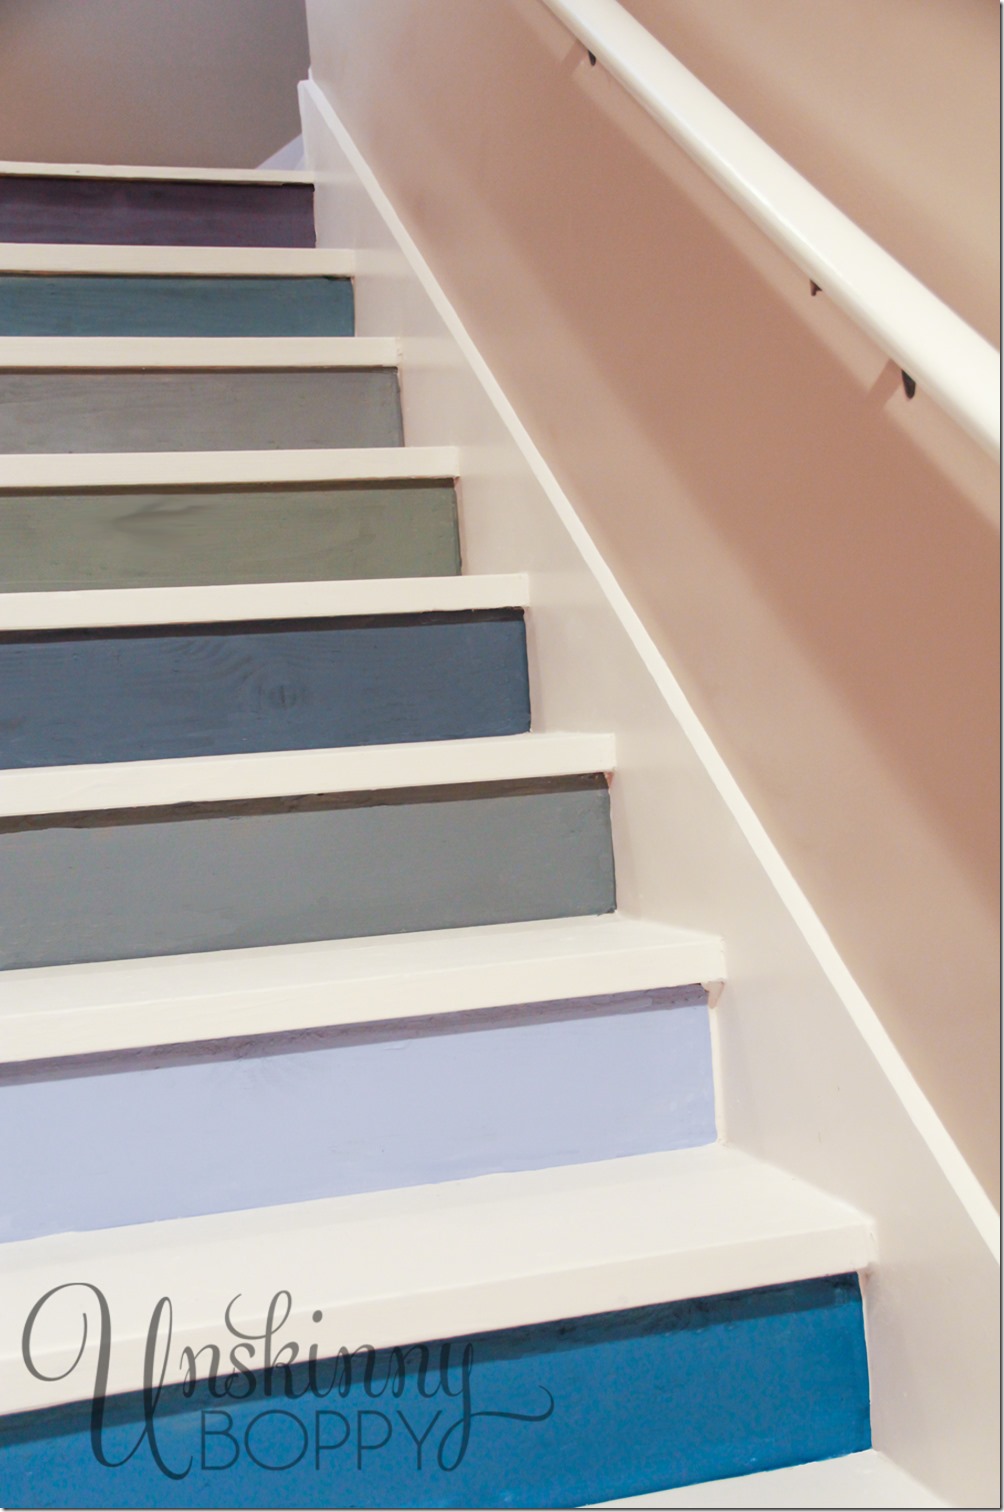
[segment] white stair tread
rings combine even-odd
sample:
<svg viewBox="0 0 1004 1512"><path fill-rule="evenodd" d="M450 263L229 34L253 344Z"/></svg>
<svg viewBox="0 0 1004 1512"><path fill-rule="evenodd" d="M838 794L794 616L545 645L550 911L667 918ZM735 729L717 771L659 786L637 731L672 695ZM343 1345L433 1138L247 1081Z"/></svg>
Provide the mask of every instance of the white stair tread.
<svg viewBox="0 0 1004 1512"><path fill-rule="evenodd" d="M168 759L0 770L0 813L2 817L270 797L527 779L613 771L616 743L612 735L581 733L532 733L507 736Z"/></svg>
<svg viewBox="0 0 1004 1512"><path fill-rule="evenodd" d="M354 250L323 248L272 248L209 246L143 246L123 244L81 244L0 242L0 273L95 274L205 276L313 276L346 277L355 274L357 261Z"/></svg>
<svg viewBox="0 0 1004 1512"><path fill-rule="evenodd" d="M721 981L725 975L724 949L720 937L617 915L549 920L153 958L24 969L0 973L0 1061L73 1055L325 1026L365 1023Z"/></svg>
<svg viewBox="0 0 1004 1512"><path fill-rule="evenodd" d="M139 452L7 454L0 456L0 488L10 490L107 488L120 487L148 488L267 483L292 485L297 483L456 479L460 471L460 450L454 446L404 447L320 448L252 451Z"/></svg>
<svg viewBox="0 0 1004 1512"><path fill-rule="evenodd" d="M157 180L188 182L204 181L244 183L260 183L315 182L315 173L310 170L202 167L39 162L24 160L0 160L0 176L26 176L39 177Z"/></svg>
<svg viewBox="0 0 1004 1512"><path fill-rule="evenodd" d="M720 1480L598 1504L607 1507L640 1508L910 1508L948 1506L879 1451L869 1450L840 1458Z"/></svg>
<svg viewBox="0 0 1004 1512"><path fill-rule="evenodd" d="M111 1393L140 1386L146 1330L157 1299L171 1296L174 1329L165 1380L180 1379L184 1346L232 1345L223 1312L234 1298L233 1321L260 1330L272 1296L288 1291L292 1305L282 1338L318 1343L318 1357L367 1344L380 1348L864 1269L875 1259L869 1221L848 1205L731 1147L712 1147L365 1194L273 1208L36 1239L0 1246L0 1271L4 1300L0 1329L0 1393L8 1412L87 1396L97 1338L92 1326L81 1364L61 1381L35 1379L21 1358L21 1333L30 1310L50 1289L82 1279L104 1293L112 1321ZM81 1346L81 1312L94 1312L93 1296L72 1288L45 1305L31 1342L35 1367L49 1377L68 1369ZM240 1158L239 1147L226 1140L216 1158Z"/></svg>
<svg viewBox="0 0 1004 1512"><path fill-rule="evenodd" d="M416 613L526 607L529 599L529 577L525 573L429 577L103 589L14 592L0 594L0 631L13 631L141 625L191 624L280 619Z"/></svg>
<svg viewBox="0 0 1004 1512"><path fill-rule="evenodd" d="M269 369L396 368L400 359L400 345L396 338L347 336L295 337L238 336L234 337L180 336L6 336L0 338L0 370L45 369L101 370L110 369Z"/></svg>

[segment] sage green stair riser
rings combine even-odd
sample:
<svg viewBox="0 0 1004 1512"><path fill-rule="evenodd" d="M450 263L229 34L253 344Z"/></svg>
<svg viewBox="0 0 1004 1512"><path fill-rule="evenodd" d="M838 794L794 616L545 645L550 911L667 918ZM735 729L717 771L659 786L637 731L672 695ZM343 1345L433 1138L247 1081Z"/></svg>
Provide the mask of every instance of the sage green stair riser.
<svg viewBox="0 0 1004 1512"><path fill-rule="evenodd" d="M506 789L425 790L328 800L277 800L179 816L166 809L147 814L56 816L50 821L7 821L0 836L0 965L18 967L148 956L609 912L615 904L608 793L603 779L561 779Z"/></svg>
<svg viewBox="0 0 1004 1512"><path fill-rule="evenodd" d="M16 494L0 494L0 592L457 575L461 567L455 490L449 482L418 482L191 490Z"/></svg>
<svg viewBox="0 0 1004 1512"><path fill-rule="evenodd" d="M101 371L68 372L5 372L0 375L0 453L239 450L399 446L403 440L397 370L381 369Z"/></svg>

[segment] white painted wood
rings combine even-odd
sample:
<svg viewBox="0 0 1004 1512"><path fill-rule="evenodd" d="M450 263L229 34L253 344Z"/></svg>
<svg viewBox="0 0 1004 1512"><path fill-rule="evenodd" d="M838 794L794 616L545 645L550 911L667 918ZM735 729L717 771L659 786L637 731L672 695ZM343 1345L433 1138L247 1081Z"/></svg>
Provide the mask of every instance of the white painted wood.
<svg viewBox="0 0 1004 1512"><path fill-rule="evenodd" d="M852 1455L766 1472L755 1473L626 1498L595 1505L613 1508L848 1508L927 1508L948 1506L879 1451L869 1450Z"/></svg>
<svg viewBox="0 0 1004 1512"><path fill-rule="evenodd" d="M76 273L99 274L275 276L352 276L355 265L353 252L339 249L194 247L190 246L165 247L110 244L0 243L0 273Z"/></svg>
<svg viewBox="0 0 1004 1512"><path fill-rule="evenodd" d="M5 1063L340 1025L352 1025L692 985L726 974L724 947L721 938L616 914L595 918L558 919L126 961L27 969L0 974L0 1057Z"/></svg>
<svg viewBox="0 0 1004 1512"><path fill-rule="evenodd" d="M303 138L301 133L289 141L258 166L258 171L305 171Z"/></svg>
<svg viewBox="0 0 1004 1512"><path fill-rule="evenodd" d="M400 353L396 339L383 337L83 337L0 337L0 370L46 369L102 370L115 369L213 369L392 368L398 365Z"/></svg>
<svg viewBox="0 0 1004 1512"><path fill-rule="evenodd" d="M315 177L310 170L224 168L86 164L41 163L26 161L0 160L0 176L31 176L115 179L161 180L187 182L280 183L311 183Z"/></svg>
<svg viewBox="0 0 1004 1512"><path fill-rule="evenodd" d="M18 492L47 489L160 488L223 484L342 482L457 479L461 457L456 447L435 445L380 448L313 448L289 450L181 452L13 454L0 455L0 489Z"/></svg>
<svg viewBox="0 0 1004 1512"><path fill-rule="evenodd" d="M319 242L355 248L357 329L363 334L397 330L403 339L405 425L412 442L449 436L461 446L465 562L472 571L530 570L533 605L529 651L536 729L614 729L619 768L612 793L619 904L626 911L724 936L729 950L729 990L713 1016L718 1047L718 1110L731 1141L853 1202L876 1217L883 1261L866 1291L875 1444L950 1502L974 1506L997 1494L998 1372L996 1318L999 1305L996 1214L908 1070L644 626L394 210L320 89L311 82L300 89L308 157L318 174L316 213ZM311 26L337 25L337 16L314 6Z"/></svg>
<svg viewBox="0 0 1004 1512"><path fill-rule="evenodd" d="M524 607L529 603L529 582L525 573L440 577L211 585L117 589L61 590L0 594L0 631L55 629L148 624L157 625L271 619L407 613Z"/></svg>
<svg viewBox="0 0 1004 1512"><path fill-rule="evenodd" d="M615 764L615 740L610 734L528 734L495 737L127 762L0 770L0 817L197 802L511 780L597 772L612 772Z"/></svg>
<svg viewBox="0 0 1004 1512"><path fill-rule="evenodd" d="M81 1344L81 1315L86 1309L93 1321L79 1367L59 1382L32 1378L21 1358L21 1332L29 1310L49 1288L80 1277L101 1289L109 1303L115 1333L109 1377L113 1394L141 1386L144 1339L152 1308L164 1294L173 1301L173 1340L164 1381L181 1379L180 1350L213 1342L230 1345L222 1316L229 1301L241 1294L232 1314L238 1325L263 1327L268 1302L279 1290L291 1293L292 1311L277 1344L288 1338L318 1343L319 1358L366 1344L379 1348L868 1268L874 1259L873 1234L862 1214L784 1173L725 1147L715 1146L535 1172L502 1175L272 1208L52 1237L0 1246L0 1279L5 1300L0 1323L0 1393L8 1413L85 1396L93 1379L94 1309L83 1292L63 1292L42 1316L31 1345L36 1367L51 1375L70 1366ZM310 1320L315 1308L323 1313L322 1327Z"/></svg>
<svg viewBox="0 0 1004 1512"><path fill-rule="evenodd" d="M692 74L616 0L544 0L550 10L589 49L629 93L749 217L902 368L990 453L1000 452L1000 356L993 347L777 154Z"/></svg>

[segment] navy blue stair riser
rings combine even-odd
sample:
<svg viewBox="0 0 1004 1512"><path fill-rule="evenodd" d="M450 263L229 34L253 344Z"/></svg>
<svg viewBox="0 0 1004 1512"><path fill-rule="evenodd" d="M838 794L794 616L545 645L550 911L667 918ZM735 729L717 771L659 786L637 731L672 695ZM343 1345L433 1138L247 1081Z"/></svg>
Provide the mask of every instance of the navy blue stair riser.
<svg viewBox="0 0 1004 1512"><path fill-rule="evenodd" d="M8 820L0 823L0 965L9 968L225 949L611 912L615 904L608 789L599 777L229 804Z"/></svg>
<svg viewBox="0 0 1004 1512"><path fill-rule="evenodd" d="M706 993L696 987L381 1024L118 1054L17 1067L0 1074L0 1145L20 1152L0 1175L0 1238L4 1241L456 1180L501 1171L529 1170L709 1144L716 1136ZM206 1158L222 1128L240 1130L239 1158ZM124 1130L135 1131L145 1150L141 1164Z"/></svg>
<svg viewBox="0 0 1004 1512"><path fill-rule="evenodd" d="M352 280L332 277L263 277L99 275L6 275L0 275L0 336L42 336L351 337L354 333Z"/></svg>
<svg viewBox="0 0 1004 1512"><path fill-rule="evenodd" d="M281 622L0 637L0 767L27 767L467 738L526 732L531 724L524 621L520 610L391 618Z"/></svg>
<svg viewBox="0 0 1004 1512"><path fill-rule="evenodd" d="M0 494L0 591L30 591L457 575L461 569L455 488L446 481L244 488L206 488L197 490Z"/></svg>
<svg viewBox="0 0 1004 1512"><path fill-rule="evenodd" d="M316 370L152 370L0 373L0 453L64 453L398 447L403 441L398 375L394 368Z"/></svg>
<svg viewBox="0 0 1004 1512"><path fill-rule="evenodd" d="M314 247L313 184L272 184L68 177L33 175L0 176L0 242L77 244Z"/></svg>
<svg viewBox="0 0 1004 1512"><path fill-rule="evenodd" d="M225 1359L214 1384L165 1388L144 1418L141 1393L111 1400L92 1440L90 1402L0 1420L0 1477L7 1507L573 1507L854 1453L870 1448L869 1392L860 1293L856 1276L843 1276L539 1325L368 1355L363 1340L326 1338L323 1314L312 1337L297 1340L302 1358L313 1344L319 1366L275 1369L267 1385L256 1354L239 1356L245 1375L234 1376L233 1395L224 1395L230 1366ZM273 1354L288 1337L276 1327Z"/></svg>

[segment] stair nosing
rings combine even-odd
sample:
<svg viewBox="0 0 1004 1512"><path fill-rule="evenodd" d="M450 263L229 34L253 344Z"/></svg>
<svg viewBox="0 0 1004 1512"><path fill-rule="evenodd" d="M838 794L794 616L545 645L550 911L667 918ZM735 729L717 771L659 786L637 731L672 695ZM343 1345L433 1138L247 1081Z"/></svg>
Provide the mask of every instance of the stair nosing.
<svg viewBox="0 0 1004 1512"><path fill-rule="evenodd" d="M83 1276L109 1301L114 1330L109 1395L141 1385L146 1328L156 1299L169 1293L174 1305L173 1345L164 1381L181 1378L180 1350L228 1339L222 1314L231 1297L242 1294L241 1319L263 1313L277 1291L292 1294L288 1337L318 1339L310 1314L321 1309L326 1324L319 1357L366 1343L376 1348L472 1334L864 1270L875 1260L870 1220L849 1205L735 1148L720 1145L356 1195L313 1202L20 1241L0 1246L6 1303L0 1328L0 1381L8 1413L78 1399L88 1393L81 1379L38 1380L28 1375L21 1356L21 1330L28 1311L49 1288ZM48 1329L35 1363L64 1371L80 1345L80 1302L65 1308L61 1330Z"/></svg>
<svg viewBox="0 0 1004 1512"><path fill-rule="evenodd" d="M71 491L110 488L180 488L188 486L318 483L456 479L460 472L462 451L457 446L383 447L244 450L0 454L0 492Z"/></svg>
<svg viewBox="0 0 1004 1512"><path fill-rule="evenodd" d="M616 914L499 924L162 957L25 968L0 973L0 1060L11 1063L298 1030L357 1025L681 987L725 980L726 964L723 941L714 934Z"/></svg>
<svg viewBox="0 0 1004 1512"><path fill-rule="evenodd" d="M613 735L582 732L530 733L433 741L287 750L0 770L0 817L8 817L302 795L506 781L613 771L616 745Z"/></svg>
<svg viewBox="0 0 1004 1512"><path fill-rule="evenodd" d="M354 249L229 247L223 246L150 246L121 243L0 242L0 274L79 274L135 276L353 277L359 260Z"/></svg>
<svg viewBox="0 0 1004 1512"><path fill-rule="evenodd" d="M347 579L343 580L128 588L104 588L0 593L0 634L140 626L176 626L284 620L528 608L530 598L528 573L460 574L440 577Z"/></svg>
<svg viewBox="0 0 1004 1512"><path fill-rule="evenodd" d="M0 336L0 372L67 371L85 374L124 370L190 371L239 370L350 370L397 369L402 349L398 338L373 336L26 336Z"/></svg>

